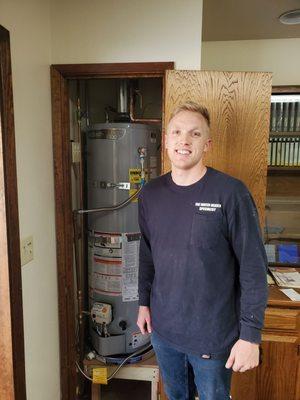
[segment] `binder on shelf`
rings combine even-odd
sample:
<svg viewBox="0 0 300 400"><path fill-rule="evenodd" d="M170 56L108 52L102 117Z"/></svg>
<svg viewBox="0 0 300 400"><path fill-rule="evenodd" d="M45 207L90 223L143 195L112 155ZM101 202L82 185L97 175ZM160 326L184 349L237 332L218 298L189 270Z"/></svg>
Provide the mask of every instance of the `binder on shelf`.
<svg viewBox="0 0 300 400"><path fill-rule="evenodd" d="M299 148L300 146L300 137L296 137L295 139L295 143L294 158L294 165L296 166L300 166Z"/></svg>
<svg viewBox="0 0 300 400"><path fill-rule="evenodd" d="M294 137L290 138L290 144L289 161L289 166L294 166L294 147L295 141L294 143L294 138L292 138Z"/></svg>
<svg viewBox="0 0 300 400"><path fill-rule="evenodd" d="M285 161L284 166L289 166L289 161L290 145L289 138L286 138L285 154Z"/></svg>
<svg viewBox="0 0 300 400"><path fill-rule="evenodd" d="M294 131L295 129L295 102L290 102L288 108L289 108L288 123L288 131Z"/></svg>
<svg viewBox="0 0 300 400"><path fill-rule="evenodd" d="M272 141L272 150L271 161L271 165L274 166L276 165L276 155L277 145L276 147L277 143L277 139L275 136Z"/></svg>
<svg viewBox="0 0 300 400"><path fill-rule="evenodd" d="M281 154L281 160L280 165L283 166L285 165L285 151L286 143L286 139L284 136L282 139Z"/></svg>
<svg viewBox="0 0 300 400"><path fill-rule="evenodd" d="M295 115L294 130L298 132L300 131L300 102L297 102L295 105Z"/></svg>
<svg viewBox="0 0 300 400"><path fill-rule="evenodd" d="M274 165L279 166L281 165L281 150L282 138L280 137L277 138L276 160L276 164Z"/></svg>
<svg viewBox="0 0 300 400"><path fill-rule="evenodd" d="M283 104L282 121L282 131L288 131L289 119L289 103L285 102Z"/></svg>
<svg viewBox="0 0 300 400"><path fill-rule="evenodd" d="M276 131L276 103L274 102L272 103L271 104L271 109L270 126L270 130L272 131Z"/></svg>
<svg viewBox="0 0 300 400"><path fill-rule="evenodd" d="M281 102L277 102L276 105L276 131L282 131L282 129L283 123L282 125L283 119L283 103Z"/></svg>

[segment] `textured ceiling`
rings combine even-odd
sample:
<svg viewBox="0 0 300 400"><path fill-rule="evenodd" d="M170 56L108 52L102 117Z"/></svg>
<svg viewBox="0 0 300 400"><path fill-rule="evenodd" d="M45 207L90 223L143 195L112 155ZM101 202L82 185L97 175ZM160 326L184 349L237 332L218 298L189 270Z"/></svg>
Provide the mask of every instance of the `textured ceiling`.
<svg viewBox="0 0 300 400"><path fill-rule="evenodd" d="M203 28L202 37L203 41L247 40L254 39L294 38L300 38L300 25L283 25L278 20L278 16L287 11L296 9L300 9L300 0L207 0L203 0L203 19L202 24Z"/></svg>

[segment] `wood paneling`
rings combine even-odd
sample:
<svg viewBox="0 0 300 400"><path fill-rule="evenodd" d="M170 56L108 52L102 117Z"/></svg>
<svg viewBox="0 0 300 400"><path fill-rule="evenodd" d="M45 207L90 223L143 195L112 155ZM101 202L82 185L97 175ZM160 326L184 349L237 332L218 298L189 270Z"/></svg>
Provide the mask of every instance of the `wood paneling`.
<svg viewBox="0 0 300 400"><path fill-rule="evenodd" d="M300 174L293 174L293 172L289 175L285 174L281 175L279 171L279 174L268 176L267 185L267 196L284 196L287 198L290 196L300 196Z"/></svg>
<svg viewBox="0 0 300 400"><path fill-rule="evenodd" d="M11 400L26 400L23 317L21 270L19 244L19 231L16 165L13 102L9 32L0 25L0 117L1 121L0 130L0 225L0 307L1 311L0 316L0 354L1 358L0 369L0 399Z"/></svg>
<svg viewBox="0 0 300 400"><path fill-rule="evenodd" d="M61 380L61 395L62 399L76 399L76 372L75 363L76 359L75 318L75 304L74 287L73 264L73 252L72 248L73 238L72 218L70 162L69 129L69 112L67 83L60 73L51 67L52 106L53 142L54 164L55 194L56 216L56 237L57 261L59 302L59 321Z"/></svg>
<svg viewBox="0 0 300 400"><path fill-rule="evenodd" d="M267 73L237 72L182 71L181 71L167 71L166 80L165 107L165 125L166 127L173 109L181 103L187 100L195 101L207 107L211 116L211 131L213 142L212 150L205 160L206 164L241 179L248 187L252 194L258 208L261 226L264 226L264 214L267 168L267 154L269 131L271 85L271 74ZM164 173L170 169L169 161L164 152Z"/></svg>
<svg viewBox="0 0 300 400"><path fill-rule="evenodd" d="M263 357L263 361L260 366L252 370L241 373L234 373L232 383L232 394L233 400L298 400L300 397L296 397L297 367L299 363L298 344L273 342L262 342Z"/></svg>

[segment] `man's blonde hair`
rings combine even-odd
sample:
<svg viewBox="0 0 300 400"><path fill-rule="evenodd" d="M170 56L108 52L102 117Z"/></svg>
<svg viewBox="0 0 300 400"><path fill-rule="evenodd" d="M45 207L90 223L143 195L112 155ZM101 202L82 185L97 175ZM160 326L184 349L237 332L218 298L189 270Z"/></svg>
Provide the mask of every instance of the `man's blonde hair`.
<svg viewBox="0 0 300 400"><path fill-rule="evenodd" d="M189 111L194 112L199 114L204 118L207 123L208 127L210 127L210 116L208 111L207 108L195 102L191 101L186 101L178 106L174 109L169 120L169 122L170 122L172 118L182 111Z"/></svg>

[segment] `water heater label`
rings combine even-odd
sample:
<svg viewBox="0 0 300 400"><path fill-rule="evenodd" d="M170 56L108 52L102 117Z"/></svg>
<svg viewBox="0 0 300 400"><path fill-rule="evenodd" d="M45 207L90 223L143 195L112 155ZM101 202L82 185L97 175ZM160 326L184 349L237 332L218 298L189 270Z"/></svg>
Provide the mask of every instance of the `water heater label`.
<svg viewBox="0 0 300 400"><path fill-rule="evenodd" d="M98 257L95 254L93 266L94 265L93 271L98 273L107 275L116 276L122 276L122 261L117 259L115 260L107 259Z"/></svg>
<svg viewBox="0 0 300 400"><path fill-rule="evenodd" d="M122 298L123 302L134 301L138 301L138 258L139 254L140 234L138 233L133 234L131 233L123 233L122 236L122 294Z"/></svg>
<svg viewBox="0 0 300 400"><path fill-rule="evenodd" d="M94 271L93 278L93 285L95 293L103 294L111 296L120 296L122 292L122 277L120 276L108 275L95 272Z"/></svg>

